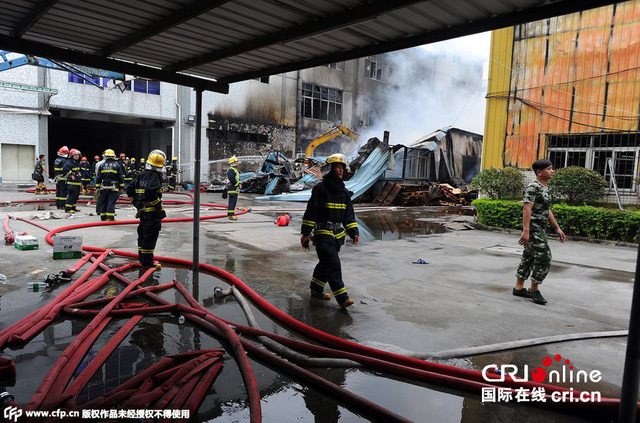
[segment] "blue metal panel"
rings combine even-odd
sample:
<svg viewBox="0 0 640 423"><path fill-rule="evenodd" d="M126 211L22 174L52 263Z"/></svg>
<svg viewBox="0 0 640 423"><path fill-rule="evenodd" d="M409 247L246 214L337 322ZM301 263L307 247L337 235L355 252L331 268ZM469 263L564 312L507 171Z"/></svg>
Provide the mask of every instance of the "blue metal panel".
<svg viewBox="0 0 640 423"><path fill-rule="evenodd" d="M387 146L378 146L369 156L349 181L345 182L345 185L348 190L353 192L351 199L355 200L365 193L383 174L387 168L389 162L390 152ZM311 190L304 190L294 193L257 197L256 200L289 201L295 201L304 202L308 201L311 195Z"/></svg>

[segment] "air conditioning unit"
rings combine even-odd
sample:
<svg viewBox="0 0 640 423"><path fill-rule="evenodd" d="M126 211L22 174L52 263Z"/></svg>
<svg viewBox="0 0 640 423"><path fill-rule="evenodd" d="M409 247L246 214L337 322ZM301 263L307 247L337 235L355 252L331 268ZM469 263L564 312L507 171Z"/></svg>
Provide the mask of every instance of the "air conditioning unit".
<svg viewBox="0 0 640 423"><path fill-rule="evenodd" d="M195 125L196 121L196 115L188 115L186 121L186 123L191 125Z"/></svg>

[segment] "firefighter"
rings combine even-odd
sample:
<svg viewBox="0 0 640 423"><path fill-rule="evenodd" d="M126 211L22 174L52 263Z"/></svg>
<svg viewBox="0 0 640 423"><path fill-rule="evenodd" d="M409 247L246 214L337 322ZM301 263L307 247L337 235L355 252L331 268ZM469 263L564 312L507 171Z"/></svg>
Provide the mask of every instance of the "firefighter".
<svg viewBox="0 0 640 423"><path fill-rule="evenodd" d="M168 186L168 191L171 192L175 190L177 182L177 176L179 172L177 161L177 157L173 157L171 162L167 168Z"/></svg>
<svg viewBox="0 0 640 423"><path fill-rule="evenodd" d="M133 156L130 160L130 167L133 172L134 179L137 174L139 174L137 166L136 160Z"/></svg>
<svg viewBox="0 0 640 423"><path fill-rule="evenodd" d="M233 156L228 159L229 167L227 174L228 180L227 184L228 204L227 214L229 219L234 221L238 219L235 215L235 209L237 202L239 191L243 185L240 184L239 173L237 167L240 163L236 156Z"/></svg>
<svg viewBox="0 0 640 423"><path fill-rule="evenodd" d="M104 164L105 160L104 152L103 152L101 160L100 158L101 157L96 156L94 157L99 159L100 159L100 160L95 163L93 180L94 184L95 187L96 185L97 175L101 166ZM101 205L100 206L100 201L99 190L96 188L94 195L95 195L96 205L96 215L100 215Z"/></svg>
<svg viewBox="0 0 640 423"><path fill-rule="evenodd" d="M345 231L355 244L359 244L359 233L355 219L355 215L349 193L344 186L343 177L347 169L346 157L341 154L335 154L328 157L326 162L331 165L330 172L324 177L322 182L313 187L311 196L303 217L301 243L304 248L308 248L313 233L313 240L319 260L315 268L310 282L311 296L327 300L331 297L323 291L328 282L336 300L342 309L355 303L349 297L342 278L341 264L338 253L345 240Z"/></svg>
<svg viewBox="0 0 640 423"><path fill-rule="evenodd" d="M120 153L118 160L117 160L120 165L124 171L124 162L126 157L125 153Z"/></svg>
<svg viewBox="0 0 640 423"><path fill-rule="evenodd" d="M88 194L88 186L91 179L91 173L90 166L88 162L87 157L82 156L79 165L82 177L81 179L82 183L82 194L84 195Z"/></svg>
<svg viewBox="0 0 640 423"><path fill-rule="evenodd" d="M63 167L63 173L66 178L67 190L67 198L65 204L65 212L72 214L79 210L77 210L77 202L82 185L82 174L80 170L80 160L81 152L76 149L71 149L69 153L70 156L66 161Z"/></svg>
<svg viewBox="0 0 640 423"><path fill-rule="evenodd" d="M135 176L135 165L131 163L130 162L128 157L125 157L124 162L123 168L124 180L124 188L126 189L128 186L132 181Z"/></svg>
<svg viewBox="0 0 640 423"><path fill-rule="evenodd" d="M63 173L63 168L69 156L69 151L68 147L64 146L59 149L57 153L58 157L54 160L54 171L56 186L56 206L58 210L64 210L67 197L67 191L66 178Z"/></svg>
<svg viewBox="0 0 640 423"><path fill-rule="evenodd" d="M46 164L45 155L41 154L35 164L33 176L37 177L33 179L38 183L35 190L35 195L48 194L48 190L45 183L45 179L48 179L48 172L46 168Z"/></svg>
<svg viewBox="0 0 640 423"><path fill-rule="evenodd" d="M137 168L138 174L141 174L145 169L145 158L143 157L139 160Z"/></svg>
<svg viewBox="0 0 640 423"><path fill-rule="evenodd" d="M138 211L136 217L141 220L137 230L138 236L138 247L139 261L143 267L154 267L153 258L155 247L161 227L161 220L167 216L162 206L162 179L166 157L165 153L160 150L153 150L149 155L143 172L135 178L126 190L127 195Z"/></svg>
<svg viewBox="0 0 640 423"><path fill-rule="evenodd" d="M116 160L115 153L111 148L104 151L105 161L100 165L96 179L96 187L99 191L100 216L102 221L115 221L115 205L119 196L119 192L124 189L124 174L122 168Z"/></svg>

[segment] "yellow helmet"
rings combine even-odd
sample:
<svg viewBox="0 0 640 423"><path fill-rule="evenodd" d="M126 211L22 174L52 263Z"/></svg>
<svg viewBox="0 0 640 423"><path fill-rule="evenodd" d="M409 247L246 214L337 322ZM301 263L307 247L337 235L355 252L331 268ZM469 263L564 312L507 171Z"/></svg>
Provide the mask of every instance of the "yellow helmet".
<svg viewBox="0 0 640 423"><path fill-rule="evenodd" d="M233 156L231 156L228 160L229 165L231 165L240 161L238 159L235 155Z"/></svg>
<svg viewBox="0 0 640 423"><path fill-rule="evenodd" d="M150 152L150 153L146 161L147 168L154 167L152 168L160 169L164 168L166 160L166 156L164 152L160 150L154 150Z"/></svg>
<svg viewBox="0 0 640 423"><path fill-rule="evenodd" d="M347 167L347 163L346 156L342 154L338 153L328 156L325 163L329 164L336 163L340 163Z"/></svg>
<svg viewBox="0 0 640 423"><path fill-rule="evenodd" d="M176 161L179 159L177 157L173 157L172 160L172 161Z"/></svg>
<svg viewBox="0 0 640 423"><path fill-rule="evenodd" d="M133 163L137 162L136 161L136 159L135 158L131 158L130 162L131 161Z"/></svg>
<svg viewBox="0 0 640 423"><path fill-rule="evenodd" d="M106 159L108 157L115 158L115 152L111 149L106 149L103 154L103 155Z"/></svg>

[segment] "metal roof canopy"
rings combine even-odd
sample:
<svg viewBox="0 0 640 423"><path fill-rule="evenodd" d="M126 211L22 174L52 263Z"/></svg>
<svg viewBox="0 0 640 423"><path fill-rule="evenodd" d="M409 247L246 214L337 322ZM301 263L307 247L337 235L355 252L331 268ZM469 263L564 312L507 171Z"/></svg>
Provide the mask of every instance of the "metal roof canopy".
<svg viewBox="0 0 640 423"><path fill-rule="evenodd" d="M614 3L606 0L429 0L114 0L107 2L100 0L0 0L0 49L145 77L215 92L227 93L229 83L411 47Z"/></svg>

